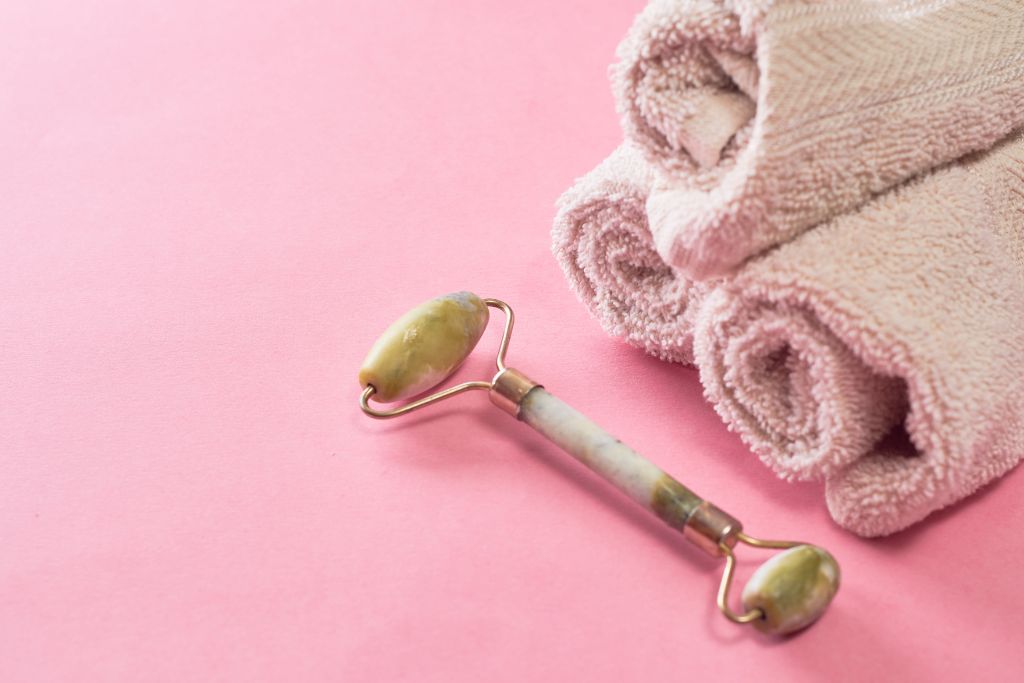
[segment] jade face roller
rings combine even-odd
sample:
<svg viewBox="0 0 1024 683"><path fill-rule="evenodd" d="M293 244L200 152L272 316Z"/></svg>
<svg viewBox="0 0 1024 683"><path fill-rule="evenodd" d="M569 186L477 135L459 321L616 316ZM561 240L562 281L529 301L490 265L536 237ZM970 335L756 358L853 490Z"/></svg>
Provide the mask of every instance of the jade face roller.
<svg viewBox="0 0 1024 683"><path fill-rule="evenodd" d="M519 371L504 365L514 320L513 310L501 300L480 298L466 291L431 299L408 312L389 327L371 348L358 375L363 389L359 404L365 413L376 418L393 418L469 390L486 390L494 405L536 430L712 556L725 558L725 567L717 595L717 605L727 618L739 624L751 624L762 632L780 635L803 629L823 614L839 587L839 568L833 557L822 548L797 542L760 540L744 533L738 520L696 494ZM504 311L505 325L497 356L497 373L491 381L468 381L389 410L375 409L369 402L393 403L411 398L442 382L465 360L480 338L489 320L488 306ZM735 568L734 547L740 543L760 548L785 549L757 568L742 592L743 613L737 613L729 606L729 592Z"/></svg>

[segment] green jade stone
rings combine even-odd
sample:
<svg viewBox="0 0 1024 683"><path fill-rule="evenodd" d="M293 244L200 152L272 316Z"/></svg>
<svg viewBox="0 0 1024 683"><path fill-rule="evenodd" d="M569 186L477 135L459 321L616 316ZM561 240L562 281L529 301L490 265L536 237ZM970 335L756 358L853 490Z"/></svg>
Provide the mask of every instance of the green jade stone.
<svg viewBox="0 0 1024 683"><path fill-rule="evenodd" d="M824 549L810 545L800 545L785 551L771 558L758 568L747 583L742 594L742 602L746 610L757 608L762 611L764 617L751 623L760 631L775 635L783 635L797 631L811 624L822 615L839 588L840 571L835 559Z"/></svg>
<svg viewBox="0 0 1024 683"><path fill-rule="evenodd" d="M371 384L376 389L372 399L383 402L394 402L417 395L441 382L459 366L474 348L487 325L489 317L487 305L477 296L469 292L457 292L432 299L411 310L396 321L381 335L367 355L359 371L359 382L364 388Z"/></svg>

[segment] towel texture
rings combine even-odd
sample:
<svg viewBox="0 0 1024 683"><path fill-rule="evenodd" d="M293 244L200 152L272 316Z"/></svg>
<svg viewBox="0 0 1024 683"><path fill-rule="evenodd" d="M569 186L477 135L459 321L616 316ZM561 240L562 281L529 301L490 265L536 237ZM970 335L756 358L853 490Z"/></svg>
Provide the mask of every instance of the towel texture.
<svg viewBox="0 0 1024 683"><path fill-rule="evenodd" d="M693 330L698 304L709 287L677 275L655 251L647 220L645 205L655 174L635 146L623 145L589 174L581 178L559 199L553 231L553 250L573 290L608 333L665 360L684 363L693 362Z"/></svg>
<svg viewBox="0 0 1024 683"><path fill-rule="evenodd" d="M794 0L653 0L637 19L620 47L612 78L625 132L659 171L647 205L656 247L664 261L697 280L732 272L743 261L823 221L864 204L870 197L921 173L975 151L986 149L1024 123L1024 11L1021 0L849 0L820 3Z"/></svg>
<svg viewBox="0 0 1024 683"><path fill-rule="evenodd" d="M1015 465L1024 455L1024 174L1024 139L1018 134L988 152L937 171L878 198L860 210L826 223L750 264L708 298L697 321L695 353L707 394L721 415L760 454L780 471L826 475L828 509L841 525L863 535L888 535L969 494ZM910 440L903 449L887 444L876 450L872 446L894 425L902 421ZM800 447L802 433L831 435L809 447Z"/></svg>

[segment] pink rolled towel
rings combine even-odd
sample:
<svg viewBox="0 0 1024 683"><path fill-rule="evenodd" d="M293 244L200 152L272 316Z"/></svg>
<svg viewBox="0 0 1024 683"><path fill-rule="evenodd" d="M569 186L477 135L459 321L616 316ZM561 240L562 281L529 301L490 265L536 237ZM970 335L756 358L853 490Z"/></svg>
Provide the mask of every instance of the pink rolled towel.
<svg viewBox="0 0 1024 683"><path fill-rule="evenodd" d="M747 265L708 297L701 309L695 334L695 356L708 397L722 417L776 470L789 476L826 475L826 499L833 518L844 527L866 537L893 533L966 496L1014 466L1024 455L1024 137L1019 133L990 150L901 186L856 211L823 224ZM910 444L873 446L890 427L903 421ZM801 446L800 433L816 431L833 435L808 449Z"/></svg>
<svg viewBox="0 0 1024 683"><path fill-rule="evenodd" d="M608 333L665 360L686 363L693 362L693 330L697 304L709 287L679 276L663 262L655 250L648 225L645 206L654 174L635 147L623 145L591 172L582 178L558 200L558 209L552 233L552 249L574 291Z"/></svg>
<svg viewBox="0 0 1024 683"><path fill-rule="evenodd" d="M921 173L975 151L986 149L1024 123L1024 9L1020 0L850 0L816 3L805 0L653 0L637 19L621 46L612 79L626 134L661 172L648 203L651 230L663 259L692 278L703 279L729 273L749 257L788 240L812 226L860 206L871 197Z"/></svg>

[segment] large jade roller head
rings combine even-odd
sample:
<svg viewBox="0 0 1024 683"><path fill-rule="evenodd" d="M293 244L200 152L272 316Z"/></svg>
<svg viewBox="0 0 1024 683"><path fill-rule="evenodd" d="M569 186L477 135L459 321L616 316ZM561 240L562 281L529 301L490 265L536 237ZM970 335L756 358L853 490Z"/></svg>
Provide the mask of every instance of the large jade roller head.
<svg viewBox="0 0 1024 683"><path fill-rule="evenodd" d="M488 322L488 308L483 300L470 292L459 292L432 299L409 311L390 326L372 347L360 370L359 381L363 387L374 386L374 399L383 402L394 402L422 393L443 381L463 362L476 345Z"/></svg>
<svg viewBox="0 0 1024 683"><path fill-rule="evenodd" d="M725 616L736 623L749 623L762 632L777 635L788 634L809 626L823 614L838 590L840 571L835 559L821 547L796 542L763 540L745 534L738 520L695 493L519 371L504 365L514 319L512 309L501 300L481 298L466 291L434 298L408 312L389 327L371 348L359 372L362 411L375 418L393 418L465 391L486 390L495 405L530 426L712 556L724 558L726 563L717 596L717 605ZM497 308L505 313L505 325L497 356L497 374L490 380L467 381L385 411L371 406L369 401L391 403L410 399L439 384L458 368L474 348L488 323L488 308ZM734 548L741 543L753 547L784 550L761 565L749 579L742 593L743 612L737 613L729 606L729 593L735 570Z"/></svg>

